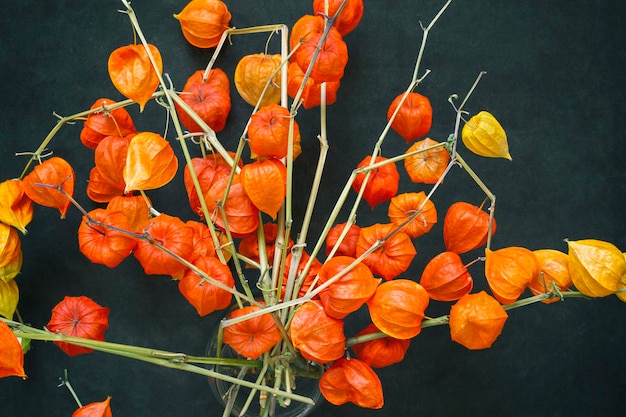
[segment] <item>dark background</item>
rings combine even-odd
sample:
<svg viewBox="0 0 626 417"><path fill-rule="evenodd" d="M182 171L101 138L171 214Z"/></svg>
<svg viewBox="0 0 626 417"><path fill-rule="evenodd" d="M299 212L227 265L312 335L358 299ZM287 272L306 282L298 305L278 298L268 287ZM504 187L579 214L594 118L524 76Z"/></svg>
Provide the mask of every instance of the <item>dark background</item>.
<svg viewBox="0 0 626 417"><path fill-rule="evenodd" d="M626 232L623 204L625 190L624 91L625 35L623 2L595 0L498 1L454 1L430 34L421 70L433 70L417 91L430 97L435 113L430 137L443 141L454 128L454 113L446 100L453 92L463 97L480 71L488 71L465 108L472 113L487 109L498 118L508 133L513 162L476 157L459 144L459 151L497 197L498 230L491 247L522 246L532 249L551 248L567 251L563 239L594 238L609 241L626 251ZM570 299L554 305L536 305L512 311L502 334L491 350L469 351L450 340L447 327L428 328L414 339L405 362L379 371L385 394L385 408L376 411L322 404L313 416L492 416L622 416L626 387L626 307L614 296L596 300ZM113 48L133 42L132 30L119 2L15 1L0 16L0 180L18 176L27 160L13 153L34 150L54 125L53 111L65 116L87 109L99 97L122 99L107 77L106 61ZM145 276L133 257L114 270L90 264L78 251L75 233L81 217L73 208L64 221L53 210L37 206L35 219L22 239L25 263L18 281L21 293L19 308L24 320L40 328L48 322L51 309L66 295L86 295L112 310L106 340L202 355L215 317L199 318L168 277ZM336 103L328 109L330 153L310 242L314 242L350 171L372 148L385 125L387 106L409 83L422 36L418 21L429 23L444 1L365 0L366 11L359 27L346 37L350 58ZM70 358L52 344L36 342L26 357L27 381L14 378L0 380L0 416L69 416L77 408L65 388L57 388L58 378L68 369L71 382L84 404L111 396L114 416L221 416L205 378L98 353ZM147 38L162 51L165 71L180 90L191 72L204 68L212 53L188 46L171 14L179 12L187 2L134 0L133 5ZM456 168L433 198L441 219L429 236L416 240L418 255L406 277L417 280L428 259L443 250L441 221L449 204L459 199L479 205L485 196L463 171ZM234 27L293 22L311 11L311 1L228 1ZM93 156L77 139L83 123L64 127L49 148L73 164L78 178L76 198L89 209L96 206L83 194ZM317 157L318 112L302 110L298 115L305 153L296 162L298 193L306 195ZM149 194L158 210L192 219L179 176L170 186ZM263 51L266 35L235 37L215 64L230 74L241 55ZM232 150L251 109L232 90L233 104L229 127L218 136ZM167 115L152 101L140 116L136 105L130 109L138 129L163 132ZM385 220L386 203L372 211L365 205L359 212L358 223L365 226ZM406 151L405 141L391 131L382 149L385 157ZM480 264L471 268L477 290L486 288ZM433 316L447 313L449 305L432 302L426 313ZM410 183L400 167L403 191L430 189ZM347 325L351 332L365 326L362 311ZM467 262L480 255L479 251L463 256ZM304 203L298 203L295 216L301 215Z"/></svg>

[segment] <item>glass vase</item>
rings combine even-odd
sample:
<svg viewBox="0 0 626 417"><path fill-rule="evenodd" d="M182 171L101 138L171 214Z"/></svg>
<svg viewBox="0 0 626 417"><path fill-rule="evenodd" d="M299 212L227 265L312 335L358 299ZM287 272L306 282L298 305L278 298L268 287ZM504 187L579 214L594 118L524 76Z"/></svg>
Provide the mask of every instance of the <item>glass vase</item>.
<svg viewBox="0 0 626 417"><path fill-rule="evenodd" d="M292 400L286 404L269 393L256 393L244 414L240 414L252 390L246 387L215 378L209 378L209 382L212 393L225 408L230 400L232 404L231 416L256 417L262 416L273 417L303 417L309 414L322 399L321 393L319 389L319 378L304 376L292 367L294 377L292 381L292 392L312 399L315 404L308 404L300 401ZM250 382L255 382L258 377L259 369L252 367L246 369L236 366L214 365L213 370L221 374L237 378L242 378ZM221 321L218 321L210 337L206 352L208 357L216 357L218 346L218 334ZM222 344L220 358L244 359L226 344ZM266 382L268 386L273 386L273 371L268 369ZM260 404L264 401L264 407Z"/></svg>

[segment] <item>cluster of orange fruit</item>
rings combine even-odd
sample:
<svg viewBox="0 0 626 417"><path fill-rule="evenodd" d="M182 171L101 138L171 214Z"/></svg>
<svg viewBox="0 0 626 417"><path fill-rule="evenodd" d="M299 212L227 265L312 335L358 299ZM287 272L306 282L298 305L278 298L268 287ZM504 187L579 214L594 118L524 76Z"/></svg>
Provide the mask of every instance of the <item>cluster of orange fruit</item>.
<svg viewBox="0 0 626 417"><path fill-rule="evenodd" d="M457 201L447 210L443 223L445 251L428 262L419 281L403 278L416 254L413 240L429 232L437 220L437 208L424 192L399 192L400 175L395 162L381 156L366 156L356 168L352 188L373 208L388 201L388 223L361 226L351 223L336 224L327 232L324 262L304 251L292 262L294 243L276 221L287 195L288 160L301 154L299 128L290 111L281 104L279 69L288 64L288 94L308 109L321 105L320 92L325 91L327 104L334 103L348 58L344 37L358 25L363 12L363 0L314 0L312 13L296 21L290 35L291 60L284 63L280 55L256 54L243 57L234 73L234 85L243 99L255 107L246 130L251 162L244 163L241 152L213 152L189 159L184 167L184 183L191 207L200 219L184 221L178 217L154 212L144 191L158 189L173 180L180 163L168 141L157 133L136 131L132 118L119 102L104 98L94 101L79 138L95 155L86 192L91 199L106 206L86 213L78 231L80 251L93 262L113 268L132 253L148 274L168 275L177 280L180 291L201 316L227 308L238 291L228 260L243 259L248 266L258 267L277 256L284 256L274 301L303 299L282 324L275 314L263 312L264 304L256 302L233 311L231 319L244 318L224 329L224 341L245 358L256 359L272 351L285 338L305 359L326 366L319 383L324 397L333 404L352 402L363 407L380 408L384 403L381 383L373 369L402 361L412 339L419 334L430 299L453 303L449 317L451 338L469 349L489 348L501 332L508 315L503 306L517 301L528 287L536 294L566 290L573 285L584 295L596 297L617 293L626 286L626 262L622 253L609 243L592 240L569 242L569 254L549 249L533 251L520 247L485 249L485 275L493 296L484 291L472 294L473 280L459 255L484 247L496 231L495 219L480 207ZM18 230L24 231L33 214L33 202L58 209L64 217L74 197L75 176L71 165L59 156L42 161L22 179L0 183L0 314L11 319L18 302L14 280L22 264ZM408 90L392 100L387 115L391 128L411 145L402 159L407 173L413 183L438 184L455 157L449 146L425 137L432 125L432 110L428 98ZM222 69L213 68L194 72L173 100L172 112L193 137L223 130L231 109L230 80ZM122 94L142 109L158 93L163 65L158 48L148 43L120 47L110 55L108 67L112 82ZM177 16L185 38L199 48L216 48L229 28L231 13L221 0L192 0ZM510 159L505 131L492 114L482 111L465 122L461 137L467 148L478 155ZM97 332L73 334L102 341L108 322L108 310L87 299L67 299L59 304L47 329L66 333L68 320L96 316L100 319ZM343 319L366 305L372 322L356 336L379 335L351 346L347 346ZM4 346L16 347L8 327L0 322L0 339L3 347L0 376L24 376L19 353L5 355ZM59 345L69 354L86 353L85 349ZM346 357L347 347L351 347L356 358Z"/></svg>

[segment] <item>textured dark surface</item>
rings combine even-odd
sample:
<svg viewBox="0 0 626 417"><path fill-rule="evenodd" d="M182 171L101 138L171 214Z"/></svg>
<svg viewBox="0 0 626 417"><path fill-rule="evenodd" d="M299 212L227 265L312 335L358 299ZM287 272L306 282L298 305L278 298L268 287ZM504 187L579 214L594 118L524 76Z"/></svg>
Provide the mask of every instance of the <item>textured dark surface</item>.
<svg viewBox="0 0 626 417"><path fill-rule="evenodd" d="M619 1L479 1L454 1L430 34L421 69L433 70L417 91L429 96L435 110L431 137L443 141L453 129L454 114L446 100L453 93L463 97L480 71L488 71L465 108L473 113L486 109L498 117L508 134L513 162L475 157L460 145L460 152L497 197L498 230L492 247L518 246L567 250L563 239L595 238L609 241L626 251L624 140L624 6ZM571 299L556 305L537 305L512 311L502 334L491 350L472 352L450 341L447 327L426 328L413 342L405 362L379 371L385 394L385 408L373 411L322 404L313 416L374 416L622 416L626 361L625 305L614 297L597 300ZM34 150L56 122L52 111L65 116L87 109L98 97L121 98L106 74L106 60L113 48L133 42L132 30L119 2L13 1L0 17L0 179L19 176L26 159L13 156L15 152ZM18 281L21 292L19 310L26 321L40 328L49 320L51 308L66 295L86 295L112 310L106 340L202 355L214 317L200 319L167 277L146 276L132 257L114 270L92 265L78 252L75 232L81 217L74 208L63 221L54 210L38 207L28 235L22 238L25 263ZM331 207L354 166L369 152L384 127L387 104L409 84L422 36L418 21L429 22L443 2L402 0L392 2L367 0L362 24L346 38L350 58L337 103L329 108L330 158L310 239L316 239ZM114 416L221 416L204 378L97 353L69 358L52 344L36 343L26 358L27 381L14 378L0 380L0 417L70 416L76 407L68 392L56 385L65 368L83 404L111 396ZM191 72L205 67L211 54L186 45L172 14L180 11L186 2L134 0L133 5L147 38L161 49L165 70L179 89ZM311 12L310 1L227 1L236 27L282 22L291 25L300 16ZM83 193L92 161L91 153L79 143L81 123L63 128L49 148L72 163L78 176L77 199L88 208L95 207ZM302 110L299 116L305 153L296 162L298 191L305 195L317 160L317 112ZM442 221L447 205L458 199L480 204L484 196L464 172L456 168L433 198ZM264 49L265 35L235 38L215 64L231 75L238 57ZM159 210L191 218L179 176L171 185L150 195ZM443 249L440 220L429 236L417 240L418 257L406 277L417 280L426 261ZM232 123L219 137L233 149L250 109L233 90ZM150 102L143 115L130 108L138 129L162 132L166 121L165 110ZM362 226L385 221L386 204L374 210L360 209L358 221ZM403 152L408 145L392 131L382 147L385 157ZM446 313L449 305L432 303L427 312L431 317ZM478 289L486 288L480 266L471 268ZM347 324L352 331L364 327L365 311ZM429 188L411 185L403 172L403 187L420 190ZM296 217L302 214L304 202L296 205Z"/></svg>

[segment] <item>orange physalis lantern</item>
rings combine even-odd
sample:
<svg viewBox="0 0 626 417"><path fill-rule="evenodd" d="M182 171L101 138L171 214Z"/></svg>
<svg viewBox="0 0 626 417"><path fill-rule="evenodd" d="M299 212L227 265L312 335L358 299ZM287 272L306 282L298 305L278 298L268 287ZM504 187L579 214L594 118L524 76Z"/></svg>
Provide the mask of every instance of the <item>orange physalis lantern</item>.
<svg viewBox="0 0 626 417"><path fill-rule="evenodd" d="M294 347L299 350L301 354L305 359L319 363L324 364L337 360L343 356L345 348L344 321L333 318L327 314L319 301L314 300L302 304L296 311L292 319L290 327L290 337Z"/></svg>
<svg viewBox="0 0 626 417"><path fill-rule="evenodd" d="M473 280L458 254L451 252L442 252L430 260L426 266L421 276L420 283L428 293L430 298L441 301L454 301L469 293L473 286Z"/></svg>
<svg viewBox="0 0 626 417"><path fill-rule="evenodd" d="M232 294L226 290L215 285L205 280L191 269L187 269L179 282L178 287L180 292L195 309L200 316L205 316L215 311L225 309L230 305L232 298ZM226 265L220 262L218 258L210 256L200 256L195 258L193 264L213 279L221 283L230 288L234 288L234 280L230 268Z"/></svg>
<svg viewBox="0 0 626 417"><path fill-rule="evenodd" d="M429 303L429 297L427 291L419 284L409 279L398 279L384 282L379 286L371 299L367 301L370 316L376 327L389 336L399 339L410 339L420 333L425 310Z"/></svg>
<svg viewBox="0 0 626 417"><path fill-rule="evenodd" d="M133 44L117 48L111 53L108 60L108 70L111 80L118 91L124 96L137 102L140 107L140 111L143 111L145 104L149 101L159 84L159 77L162 72L162 60L160 52L154 45L148 44L147 46L151 55L154 60L154 67L146 48L143 44Z"/></svg>
<svg viewBox="0 0 626 417"><path fill-rule="evenodd" d="M192 165L203 195L205 195L217 179L228 177L230 175L231 167L221 155L217 154L210 154L203 158L192 158ZM189 165L185 165L183 178L185 187L192 210L204 219L204 213L202 212L200 200L191 176Z"/></svg>
<svg viewBox="0 0 626 417"><path fill-rule="evenodd" d="M289 110L277 104L272 104L261 108L251 116L250 123L248 128L249 144L253 153L260 157L269 158L273 157L282 158L286 156L288 151L289 134L290 114ZM298 125L294 120L294 130L293 135L294 145L300 135Z"/></svg>
<svg viewBox="0 0 626 417"><path fill-rule="evenodd" d="M294 299L304 296L308 291L316 276L317 276L322 265L320 261L316 259L313 260L309 269L305 276L301 276L305 266L310 261L310 256L306 251L302 251L299 263L297 266L296 279L292 291L298 295L294 296L290 296L289 299ZM291 252L286 256L283 281L282 280L281 299L286 299L287 281L289 275L292 267L293 257L293 252Z"/></svg>
<svg viewBox="0 0 626 417"><path fill-rule="evenodd" d="M484 245L487 241L489 225L490 215L482 210L481 208L465 202L455 202L449 208L444 219L443 230L444 243L447 251L454 252L458 254L462 254L478 248ZM491 233L492 237L496 230L496 222L494 217Z"/></svg>
<svg viewBox="0 0 626 417"><path fill-rule="evenodd" d="M375 339L353 345L352 348L358 358L373 368L382 368L402 361L410 345L410 339L398 339L388 336ZM365 329L357 333L357 337L381 332L373 323L368 325Z"/></svg>
<svg viewBox="0 0 626 417"><path fill-rule="evenodd" d="M0 222L0 268L10 264L21 255L21 241L16 230L10 226Z"/></svg>
<svg viewBox="0 0 626 417"><path fill-rule="evenodd" d="M343 37L356 28L362 17L364 9L363 0L348 0L341 12L337 17L333 25ZM328 10L326 10L325 4L326 0L313 0L313 10L315 14L322 14L331 17L334 17L343 0L328 0Z"/></svg>
<svg viewBox="0 0 626 417"><path fill-rule="evenodd" d="M568 255L560 251L551 249L541 249L533 251L539 263L540 272L529 284L529 288L534 295L542 294L553 290L551 286L555 285L557 290L564 291L573 284L570 276ZM559 297L541 300L547 304L559 301Z"/></svg>
<svg viewBox="0 0 626 417"><path fill-rule="evenodd" d="M99 203L107 203L115 197L124 195L124 188L105 179L96 167L93 167L90 172L87 188L87 195L92 200Z"/></svg>
<svg viewBox="0 0 626 417"><path fill-rule="evenodd" d="M575 241L567 241L568 248L569 271L574 286L582 293L590 297L603 297L614 293L623 286L621 282L622 277L626 276L626 261L621 251L611 243L594 239L586 239Z"/></svg>
<svg viewBox="0 0 626 417"><path fill-rule="evenodd" d="M344 230L346 223L336 225L330 229L326 237L325 244L326 242L326 254L329 255L333 249L336 256L345 256L356 257L356 247L360 234L361 228L355 224L350 225L344 237L336 250L335 249L337 242Z"/></svg>
<svg viewBox="0 0 626 417"><path fill-rule="evenodd" d="M325 25L325 18L321 15L318 14L314 15L303 15L295 22L290 33L290 50L292 50L300 43L306 42L311 37L314 35L323 33ZM302 71L306 71L305 67Z"/></svg>
<svg viewBox="0 0 626 417"><path fill-rule="evenodd" d="M113 212L103 209L95 209L88 213L90 218L84 215L78 230L78 241L80 251L93 263L105 265L110 268L116 267L130 254L137 244L137 240L122 231L133 231L132 227L124 213L117 211Z"/></svg>
<svg viewBox="0 0 626 417"><path fill-rule="evenodd" d="M347 47L340 34L335 27L331 27L325 42L322 46L312 70L310 76L316 83L329 82L334 82L338 81L342 78L345 66L348 60ZM304 15L293 25L290 37L290 47L292 51L299 44L298 48L292 55L292 62L296 62L302 72L306 73L311 62L312 56L317 48L323 34L325 25L325 20L323 16L319 15Z"/></svg>
<svg viewBox="0 0 626 417"><path fill-rule="evenodd" d="M281 98L281 90L280 86L281 74L279 69L282 62L281 54L272 54L260 53L247 55L241 58L235 69L234 78L235 87L245 102L253 106L257 106L262 107L271 104L279 103Z"/></svg>
<svg viewBox="0 0 626 417"><path fill-rule="evenodd" d="M23 178L24 191L31 200L38 204L48 207L59 209L62 218L64 219L71 202L61 190L73 198L75 179L74 170L68 162L59 157L52 157L38 165L27 175Z"/></svg>
<svg viewBox="0 0 626 417"><path fill-rule="evenodd" d="M420 94L413 92L399 94L393 101L387 111L387 120L390 120L403 98L406 97L394 119L391 126L397 133L405 139L407 143L424 136L429 132L432 124L432 108L428 98Z"/></svg>
<svg viewBox="0 0 626 417"><path fill-rule="evenodd" d="M106 401L99 402L95 402L82 406L73 413L71 417L112 417L112 414L110 404L111 397L107 397Z"/></svg>
<svg viewBox="0 0 626 417"><path fill-rule="evenodd" d="M127 157L130 140L134 135L128 137L110 136L103 139L96 148L94 155L95 165L102 177L111 184L115 185L116 188L121 189L125 188L124 176L123 175Z"/></svg>
<svg viewBox="0 0 626 417"><path fill-rule="evenodd" d="M108 327L109 308L103 307L99 305L91 299L85 296L73 297L67 296L52 309L52 316L45 328L52 333L60 333L65 335L103 341L105 332ZM70 356L93 352L93 349L77 346L67 342L53 342L67 354Z"/></svg>
<svg viewBox="0 0 626 417"><path fill-rule="evenodd" d="M126 193L132 190L147 190L159 188L171 181L175 175L178 167L178 161L169 142L158 134L149 132L142 132L133 137L129 145L125 168L124 167L123 177L126 184Z"/></svg>
<svg viewBox="0 0 626 417"><path fill-rule="evenodd" d="M350 313L359 309L375 292L380 280L375 278L369 268L363 263L359 263L349 271L345 272L356 259L346 256L336 256L326 261L319 270L318 277L318 285L323 285L339 274L343 274L340 278L336 279L325 289L318 294L326 312L330 316L338 319L342 319Z"/></svg>
<svg viewBox="0 0 626 417"><path fill-rule="evenodd" d="M222 69L216 68L212 68L205 79L203 79L205 71L199 70L193 73L187 80L180 97L213 131L218 132L224 129L226 122L231 110L230 87L229 79ZM181 122L187 129L193 132L200 132L204 131L189 113L176 104L177 113Z"/></svg>
<svg viewBox="0 0 626 417"><path fill-rule="evenodd" d="M131 195L113 197L108 203L106 209L110 212L118 211L123 213L126 217L131 229L129 230L136 232L141 232L141 227L150 217L150 209L146 200L142 195L131 196Z"/></svg>
<svg viewBox="0 0 626 417"><path fill-rule="evenodd" d="M391 198L388 210L388 216L390 220L394 225L399 226L409 220L409 218L414 217L409 223L404 226L401 230L407 234L412 238L416 238L429 232L433 226L437 221L437 212L434 204L423 191L418 193L402 193Z"/></svg>
<svg viewBox="0 0 626 417"><path fill-rule="evenodd" d="M228 29L231 17L231 15L226 5L220 0L191 0L183 9L179 14L173 15L180 23L183 35L190 44L199 48L211 48L217 46L224 31Z"/></svg>
<svg viewBox="0 0 626 417"><path fill-rule="evenodd" d="M143 267L145 273L149 275L171 275L175 280L181 277L186 267L182 264L174 257L155 246L153 242L163 247L174 254L184 259L189 260L193 253L192 241L193 243L194 230L177 217L162 214L145 222L142 228L148 239L139 241L135 250L133 253Z"/></svg>
<svg viewBox="0 0 626 417"><path fill-rule="evenodd" d="M223 341L227 344L240 355L246 358L256 359L264 353L269 351L272 347L282 340L282 336L278 328L274 319L270 313L266 313L234 324L224 328ZM236 318L254 312L260 311L262 307L254 306L247 306L236 310L231 313L230 318Z"/></svg>
<svg viewBox="0 0 626 417"><path fill-rule="evenodd" d="M320 48L319 45L322 39L323 33L319 32L312 32L292 55L292 61L297 63L301 70L306 73L308 68L311 63L315 53L319 51L309 76L318 83L339 81L343 77L345 68L348 61L348 53L347 46L339 32L332 26Z"/></svg>
<svg viewBox="0 0 626 417"><path fill-rule="evenodd" d="M319 106L321 103L322 84L309 77L306 82L301 95L300 99L305 109L310 109ZM304 78L304 73L300 68L296 62L291 62L288 67L288 94L291 98L295 98ZM331 82L326 82L326 106L335 103L337 95L337 92L340 86L340 81L335 81Z"/></svg>
<svg viewBox="0 0 626 417"><path fill-rule="evenodd" d="M197 257L216 257L216 250L213 238L212 238L210 229L207 224L196 221L189 220L185 224L194 230L192 242L193 248L193 254L189 257L192 261Z"/></svg>
<svg viewBox="0 0 626 417"><path fill-rule="evenodd" d="M24 234L26 233L26 226L32 221L34 210L32 200L24 193L24 185L22 181L17 179L11 179L0 183L0 222L16 228Z"/></svg>
<svg viewBox="0 0 626 417"><path fill-rule="evenodd" d="M539 264L533 252L523 247L508 247L493 251L489 249L485 249L485 274L490 288L495 298L502 304L510 304L518 299L532 280L534 280L539 273Z"/></svg>
<svg viewBox="0 0 626 417"><path fill-rule="evenodd" d="M394 163L386 163L369 171L369 176L363 194L363 198L369 203L371 210L377 205L392 198L398 191L400 176ZM358 193L367 175L367 167L371 165L372 156L367 156L357 165L357 169L365 169L357 173L352 184L352 188ZM375 165L388 159L378 155L374 160Z"/></svg>
<svg viewBox="0 0 626 417"><path fill-rule="evenodd" d="M227 177L221 178L215 181L205 196L208 209L211 214L211 221L221 229L225 231L227 226L231 234L235 237L241 237L253 232L256 230L260 222L258 209L246 194L240 181L239 175L235 175L226 198L225 193L229 178ZM226 225L218 204L222 205L226 218Z"/></svg>
<svg viewBox="0 0 626 417"><path fill-rule="evenodd" d="M356 251L356 257L359 257L374 245L382 244L364 259L363 263L369 267L375 275L379 275L387 280L391 280L407 270L416 254L416 250L411 239L406 233L399 231L391 235L396 226L392 224L376 224L371 226L362 228L357 244Z"/></svg>
<svg viewBox="0 0 626 417"><path fill-rule="evenodd" d="M4 322L0 320L0 351L3 353L0 356L0 378L12 376L17 376L25 379L26 375L24 371L24 355L21 344L9 326Z"/></svg>
<svg viewBox="0 0 626 417"><path fill-rule="evenodd" d="M118 136L125 137L131 134L137 133L132 118L126 109L122 107L111 110L104 110L105 106L115 105L115 101L104 98L100 98L91 106L90 110L99 109L103 110L89 115L85 121L83 128L80 133L80 141L87 147L91 149L95 149L100 141L106 137L111 136Z"/></svg>
<svg viewBox="0 0 626 417"><path fill-rule="evenodd" d="M287 170L285 165L277 158L270 158L263 160L258 160L244 165L240 172L240 176L241 184L246 194L257 208L271 217L275 219L278 212L281 208L286 195L286 188Z"/></svg>
<svg viewBox="0 0 626 417"><path fill-rule="evenodd" d="M361 360L354 358L348 359L344 358L340 358L331 365L323 374L319 382L320 390L326 400L335 405L341 405L350 402L364 408L379 409L383 407L384 403L382 387L380 380L371 367Z"/></svg>
<svg viewBox="0 0 626 417"><path fill-rule="evenodd" d="M404 154L418 152L405 158L404 162L405 170L413 183L435 184L444 173L450 160L450 154L442 147L430 148L438 143L428 137L413 144Z"/></svg>
<svg viewBox="0 0 626 417"><path fill-rule="evenodd" d="M507 313L498 301L489 295L484 290L478 293L465 295L451 307L449 319L450 332L452 340L472 350L476 350L490 348L500 334L508 317Z"/></svg>
<svg viewBox="0 0 626 417"><path fill-rule="evenodd" d="M192 163L195 173L198 178L202 189L209 189L215 179L216 181L215 174L218 178L221 177L229 176L232 168L229 162L219 153L211 153L202 158L192 158ZM193 189L193 185L188 165L185 169L185 183L189 193ZM240 168L244 165L240 158L238 162ZM234 153L228 152L229 156L234 157ZM205 174L204 170L206 169L210 169ZM202 177L206 174L206 178Z"/></svg>

